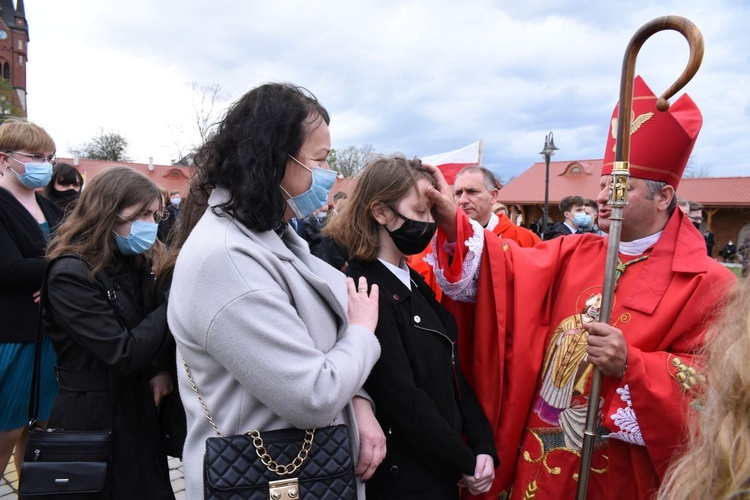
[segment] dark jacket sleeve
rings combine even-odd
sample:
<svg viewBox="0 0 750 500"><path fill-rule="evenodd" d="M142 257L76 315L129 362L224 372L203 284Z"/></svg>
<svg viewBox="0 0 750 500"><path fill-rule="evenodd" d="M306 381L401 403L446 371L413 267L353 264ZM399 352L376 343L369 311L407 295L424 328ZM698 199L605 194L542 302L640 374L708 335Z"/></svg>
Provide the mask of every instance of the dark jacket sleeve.
<svg viewBox="0 0 750 500"><path fill-rule="evenodd" d="M394 432L399 432L404 440L412 445L425 456L447 465L454 470L458 470L465 474L474 474L476 457L473 451L463 442L462 437L440 414L432 400L416 383L401 338L401 327L397 319L398 311L387 303L385 297L381 294L379 318L375 333L381 344L381 356L373 369L365 387L376 402L376 412L382 412L394 426Z"/></svg>
<svg viewBox="0 0 750 500"><path fill-rule="evenodd" d="M88 267L80 259L64 258L53 263L47 281L46 300L52 320L78 344L92 355L124 373L131 374L137 373L149 365L163 345L167 331L166 314L166 304L162 304L146 316L136 325L129 329L122 325L108 301L101 285L88 277Z"/></svg>
<svg viewBox="0 0 750 500"><path fill-rule="evenodd" d="M457 376L461 397L459 405L464 426L464 434L467 439L467 445L473 450L476 455L485 454L492 457L496 468L500 465L498 456L494 440L493 432L473 389L464 377L457 362Z"/></svg>

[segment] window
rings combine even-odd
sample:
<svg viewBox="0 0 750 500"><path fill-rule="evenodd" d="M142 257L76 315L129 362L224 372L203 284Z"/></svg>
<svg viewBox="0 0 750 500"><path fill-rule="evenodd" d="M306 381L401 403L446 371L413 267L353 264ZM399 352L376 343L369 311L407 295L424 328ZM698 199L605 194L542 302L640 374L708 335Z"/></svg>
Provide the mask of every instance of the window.
<svg viewBox="0 0 750 500"><path fill-rule="evenodd" d="M19 66L23 66L23 56L19 55L18 58L18 62Z"/></svg>
<svg viewBox="0 0 750 500"><path fill-rule="evenodd" d="M18 48L19 50L23 50L23 40L20 40L19 38L18 43Z"/></svg>
<svg viewBox="0 0 750 500"><path fill-rule="evenodd" d="M10 80L10 70L8 62L4 62L4 64L2 66L3 74L3 78L7 80Z"/></svg>

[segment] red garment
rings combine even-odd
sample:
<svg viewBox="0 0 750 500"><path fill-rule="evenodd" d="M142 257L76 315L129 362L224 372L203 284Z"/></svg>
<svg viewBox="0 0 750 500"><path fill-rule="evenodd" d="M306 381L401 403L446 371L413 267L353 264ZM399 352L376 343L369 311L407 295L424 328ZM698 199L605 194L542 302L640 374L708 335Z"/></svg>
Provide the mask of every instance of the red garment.
<svg viewBox="0 0 750 500"><path fill-rule="evenodd" d="M498 214L499 221L497 225L493 228L492 232L499 237L507 239L511 239L517 242L520 247L531 247L541 242L540 238L533 232L525 228L513 224L506 214L502 214Z"/></svg>
<svg viewBox="0 0 750 500"><path fill-rule="evenodd" d="M534 232L514 224L505 214L498 214L499 223L491 230L496 236L514 240L522 247L531 247L542 241ZM441 301L442 295L442 291L437 282L432 266L423 260L425 257L432 253L432 245L429 245L419 254L411 256L407 259L407 264L421 275L425 281L436 294L436 300Z"/></svg>
<svg viewBox="0 0 750 500"><path fill-rule="evenodd" d="M435 297L438 302L440 302L442 297L442 291L437 283L435 274L431 265L426 262L424 258L432 253L432 245L430 244L419 254L413 255L408 257L407 262L408 266L417 271L422 276L426 283L435 293Z"/></svg>
<svg viewBox="0 0 750 500"><path fill-rule="evenodd" d="M571 434L561 430L562 415L572 412L570 407L587 401L590 372L586 363L577 361L579 337L563 334L575 332L575 321L582 320L588 299L601 292L608 239L588 234L554 239L524 250L512 242L491 237L485 230L476 304L453 302L451 307L460 324L459 351L465 372L493 426L501 462L493 488L484 498L495 498L513 485L514 497L573 498L576 492L580 450L567 445L563 439ZM684 439L692 385L701 377L692 371L698 359L692 354L701 343L705 325L713 310L735 278L727 269L706 256L704 240L679 209L675 211L647 260L633 264L619 279L612 312L612 324L623 331L628 345L627 369L623 378L603 377L601 431L628 433L613 422L621 412L634 411L645 447L610 438L597 444L591 466L608 472L590 474L588 498L650 498L659 484L669 461ZM561 359L561 373L572 374L571 394L562 398L566 412L547 403L555 398L542 395L544 381L553 383L552 393L561 393L552 377L542 373L546 355L549 367ZM452 263L444 250L445 234L438 231L438 265L452 284L458 281L468 252L466 245L457 243ZM458 210L458 242L466 242L473 232L467 217ZM569 359L555 354L567 352L554 342L572 340ZM622 393L627 384L632 405L630 409Z"/></svg>

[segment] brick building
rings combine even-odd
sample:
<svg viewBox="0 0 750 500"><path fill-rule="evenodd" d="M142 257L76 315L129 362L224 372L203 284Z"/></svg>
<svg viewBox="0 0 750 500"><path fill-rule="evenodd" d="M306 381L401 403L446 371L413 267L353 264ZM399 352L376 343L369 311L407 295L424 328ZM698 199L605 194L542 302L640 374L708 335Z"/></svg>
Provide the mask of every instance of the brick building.
<svg viewBox="0 0 750 500"><path fill-rule="evenodd" d="M105 169L114 166L126 166L144 175L151 180L158 186L168 191L177 190L185 197L188 187L188 180L193 174L193 167L181 165L158 165L151 163L116 162L101 160L70 158L58 158L58 162L68 163L75 166L84 177L86 183L99 173Z"/></svg>
<svg viewBox="0 0 750 500"><path fill-rule="evenodd" d="M27 117L26 90L26 64L28 59L27 50L29 39L29 31L25 13L23 0L18 0L15 7L12 0L0 0L0 116L7 115Z"/></svg>

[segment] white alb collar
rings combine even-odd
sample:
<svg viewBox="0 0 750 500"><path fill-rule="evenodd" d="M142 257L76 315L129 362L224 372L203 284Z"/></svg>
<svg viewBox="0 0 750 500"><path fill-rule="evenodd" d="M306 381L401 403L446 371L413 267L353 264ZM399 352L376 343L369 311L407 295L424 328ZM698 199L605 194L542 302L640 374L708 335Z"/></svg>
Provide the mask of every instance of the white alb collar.
<svg viewBox="0 0 750 500"><path fill-rule="evenodd" d="M497 226L499 222L499 218L495 213L491 213L491 214L490 218L486 227L486 229L492 231Z"/></svg>
<svg viewBox="0 0 750 500"><path fill-rule="evenodd" d="M655 234L628 242L620 242L619 248L619 252L625 255L634 256L643 254L647 249L656 244L663 232L664 231L660 231Z"/></svg>

